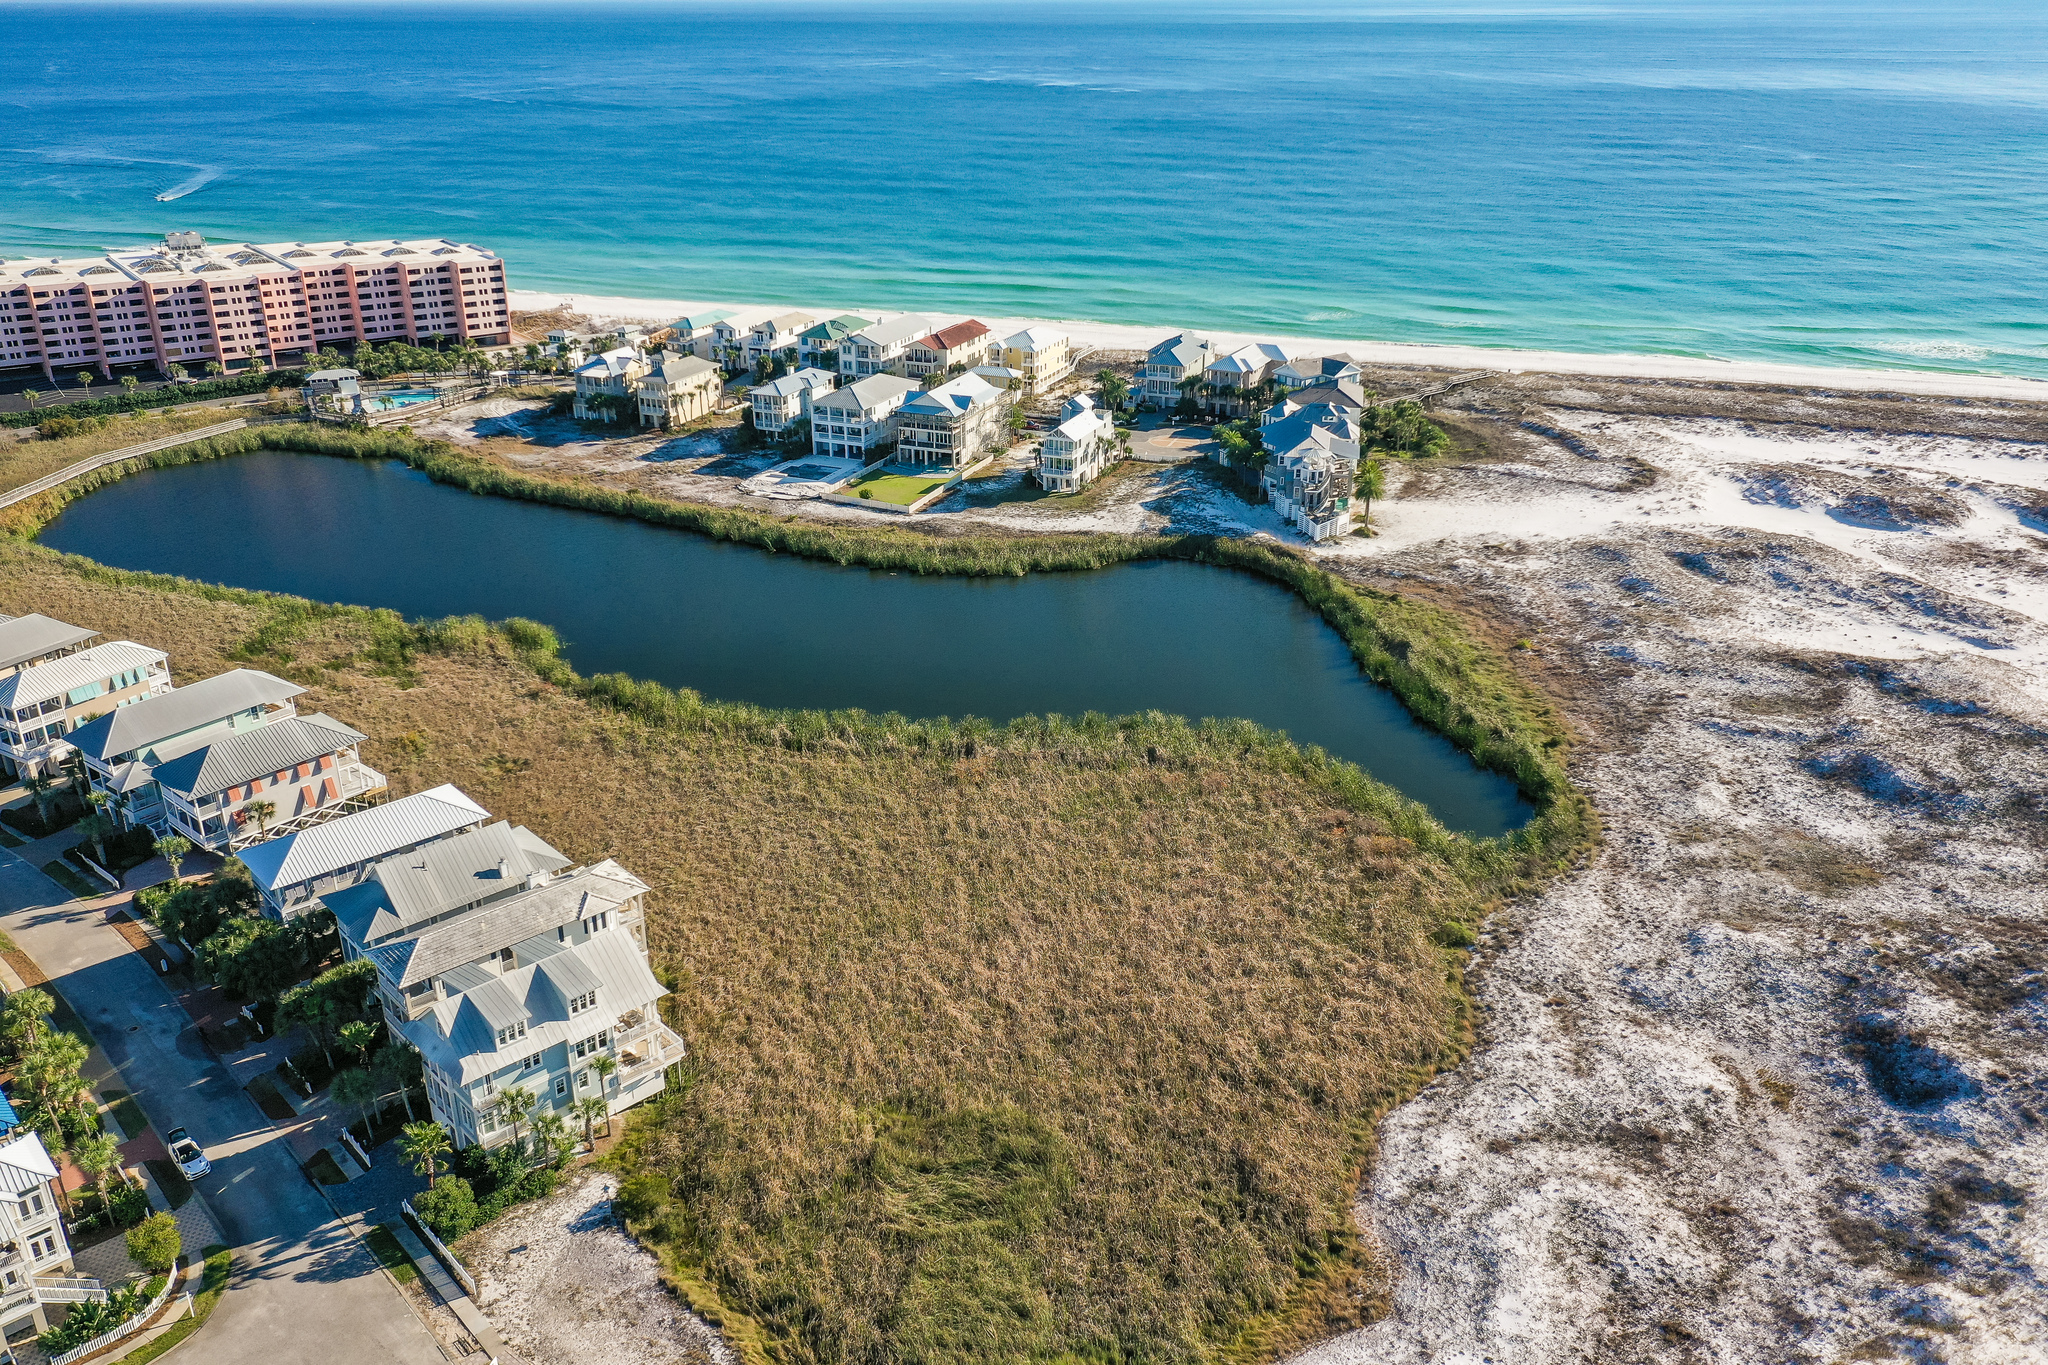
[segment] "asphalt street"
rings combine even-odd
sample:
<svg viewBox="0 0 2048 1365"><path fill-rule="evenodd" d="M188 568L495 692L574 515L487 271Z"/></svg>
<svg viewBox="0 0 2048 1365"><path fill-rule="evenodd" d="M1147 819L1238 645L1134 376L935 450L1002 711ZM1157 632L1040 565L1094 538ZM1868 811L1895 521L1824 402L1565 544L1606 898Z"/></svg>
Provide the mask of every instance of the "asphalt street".
<svg viewBox="0 0 2048 1365"><path fill-rule="evenodd" d="M178 1002L96 909L89 910L21 858L0 850L0 924L39 965L87 1024L159 1134L182 1125L202 1144L214 1169L195 1184L235 1250L235 1271L228 1291L200 1335L208 1365L440 1365L443 1357L421 1322L302 1174L282 1139L206 1047Z"/></svg>

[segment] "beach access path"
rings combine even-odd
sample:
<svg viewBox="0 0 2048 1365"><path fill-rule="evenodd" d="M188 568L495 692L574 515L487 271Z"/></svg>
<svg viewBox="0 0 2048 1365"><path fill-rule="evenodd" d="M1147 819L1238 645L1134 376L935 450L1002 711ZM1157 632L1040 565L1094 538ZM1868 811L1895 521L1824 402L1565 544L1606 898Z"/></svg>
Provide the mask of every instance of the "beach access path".
<svg viewBox="0 0 2048 1365"><path fill-rule="evenodd" d="M79 901L14 853L0 849L0 925L43 970L89 1028L158 1132L183 1125L206 1151L214 1170L194 1184L236 1252L229 1291L202 1332L207 1365L441 1365L442 1353L367 1250L309 1185L283 1140L202 1041L195 1025L148 964L107 921L107 902L125 902L125 896Z"/></svg>

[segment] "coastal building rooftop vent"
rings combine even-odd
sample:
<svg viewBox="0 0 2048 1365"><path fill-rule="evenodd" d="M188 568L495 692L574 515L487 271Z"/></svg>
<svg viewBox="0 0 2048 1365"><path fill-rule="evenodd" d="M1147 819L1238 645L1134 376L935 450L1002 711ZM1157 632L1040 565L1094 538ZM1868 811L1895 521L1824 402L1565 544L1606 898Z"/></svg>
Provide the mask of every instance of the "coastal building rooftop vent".
<svg viewBox="0 0 2048 1365"><path fill-rule="evenodd" d="M229 269L227 265L217 262L209 262L195 267L194 273L213 271L223 271Z"/></svg>
<svg viewBox="0 0 2048 1365"><path fill-rule="evenodd" d="M146 273L161 273L175 270L174 266L167 261L160 257L145 257L134 263L137 270Z"/></svg>
<svg viewBox="0 0 2048 1365"><path fill-rule="evenodd" d="M58 270L45 266L38 266L25 271L24 276L52 276L60 274Z"/></svg>
<svg viewBox="0 0 2048 1365"><path fill-rule="evenodd" d="M241 265L251 265L267 259L263 254L254 251L244 250L230 253L229 259Z"/></svg>
<svg viewBox="0 0 2048 1365"><path fill-rule="evenodd" d="M336 257L359 257L367 254L365 252L351 248L334 253Z"/></svg>
<svg viewBox="0 0 2048 1365"><path fill-rule="evenodd" d="M315 253L305 250L294 250L283 253L283 258L287 259L312 257Z"/></svg>
<svg viewBox="0 0 2048 1365"><path fill-rule="evenodd" d="M100 265L96 265L86 268L79 273L83 276L100 275L109 275L119 273L111 267Z"/></svg>
<svg viewBox="0 0 2048 1365"><path fill-rule="evenodd" d="M386 257L408 256L416 253L410 249L402 247L398 247L391 250L387 250L382 254Z"/></svg>
<svg viewBox="0 0 2048 1365"><path fill-rule="evenodd" d="M437 248L430 254L440 256L454 254L458 254L458 249L451 247L444 247L442 248Z"/></svg>
<svg viewBox="0 0 2048 1365"><path fill-rule="evenodd" d="M164 241L164 249L171 253L203 250L205 244L203 236L196 231L180 231L166 234Z"/></svg>

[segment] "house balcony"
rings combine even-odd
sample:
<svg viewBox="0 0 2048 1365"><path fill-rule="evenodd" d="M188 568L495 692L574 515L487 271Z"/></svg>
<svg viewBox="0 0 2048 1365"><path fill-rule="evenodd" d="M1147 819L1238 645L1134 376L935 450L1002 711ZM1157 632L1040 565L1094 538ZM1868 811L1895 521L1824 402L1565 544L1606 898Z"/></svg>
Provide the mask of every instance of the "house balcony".
<svg viewBox="0 0 2048 1365"><path fill-rule="evenodd" d="M379 804L388 794L388 781L384 775L358 762L341 769L337 775L338 798L267 823L260 830L252 820L233 829L225 843L230 852ZM221 835L210 836L209 847L218 847Z"/></svg>
<svg viewBox="0 0 2048 1365"><path fill-rule="evenodd" d="M619 1028L614 1032L612 1043L618 1063L617 1082L620 1089L635 1087L650 1076L657 1075L686 1056L686 1046L678 1035L657 1020L643 1017L643 1022ZM636 1017L636 1013L627 1015L629 1019Z"/></svg>

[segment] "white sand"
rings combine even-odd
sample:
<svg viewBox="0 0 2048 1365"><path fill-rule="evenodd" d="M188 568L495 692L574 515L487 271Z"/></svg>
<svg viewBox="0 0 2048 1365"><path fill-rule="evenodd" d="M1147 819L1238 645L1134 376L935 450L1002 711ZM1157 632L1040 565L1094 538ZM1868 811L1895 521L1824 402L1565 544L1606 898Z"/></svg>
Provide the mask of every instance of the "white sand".
<svg viewBox="0 0 2048 1365"><path fill-rule="evenodd" d="M1229 345L1270 340L1301 356L1345 353L1363 362L1526 372L1677 379L1994 398L2048 402L2048 381L2012 377L1874 369L1853 369L1651 355L1612 355L1381 342L1187 329ZM538 311L563 306L597 319L666 322L694 311L766 307L729 301L658 300L512 290L512 305L519 311ZM1108 349L1142 350L1182 329L1066 320L975 316L1002 336L1033 326L1051 326L1090 346ZM788 305L823 318L849 312L887 318L897 310ZM941 326L964 318L963 314L931 313Z"/></svg>

